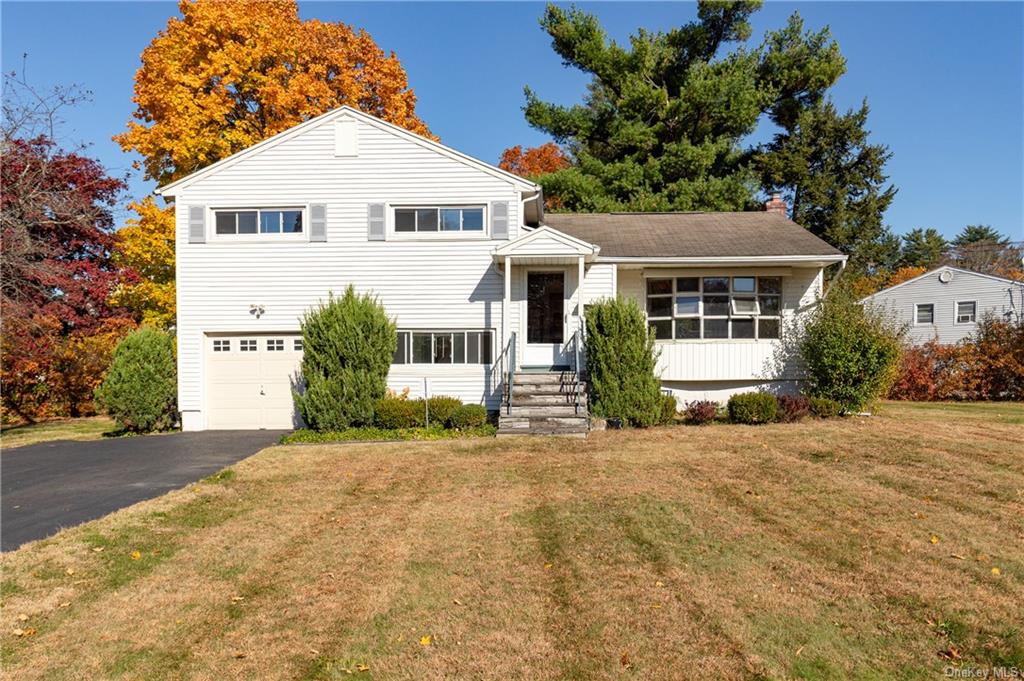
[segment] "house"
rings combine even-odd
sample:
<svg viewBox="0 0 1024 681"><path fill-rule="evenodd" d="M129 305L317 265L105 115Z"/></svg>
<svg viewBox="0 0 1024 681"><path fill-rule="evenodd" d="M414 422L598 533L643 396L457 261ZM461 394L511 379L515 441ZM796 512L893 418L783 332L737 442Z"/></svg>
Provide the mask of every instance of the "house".
<svg viewBox="0 0 1024 681"><path fill-rule="evenodd" d="M346 106L307 121L156 191L176 204L179 403L184 430L290 428L298 422L292 399L302 353L300 318L307 309L351 284L360 292L372 292L397 322L399 340L388 382L393 389L410 388L412 395L447 394L494 409L505 406L506 426L531 428L531 418L566 417L546 424L567 427L587 409L578 383L586 305L619 294L644 306L658 338L662 384L680 399L719 398L757 386L787 389L795 378L774 363L782 327L815 300L822 288L823 268L846 257L777 212L574 215L545 215L538 185Z"/></svg>
<svg viewBox="0 0 1024 681"><path fill-rule="evenodd" d="M908 327L908 339L917 345L934 339L943 344L953 344L972 334L976 329L979 321L987 314L997 318L1019 322L1024 314L1024 282L1004 278L949 266L943 266L866 297L862 302L886 309Z"/></svg>

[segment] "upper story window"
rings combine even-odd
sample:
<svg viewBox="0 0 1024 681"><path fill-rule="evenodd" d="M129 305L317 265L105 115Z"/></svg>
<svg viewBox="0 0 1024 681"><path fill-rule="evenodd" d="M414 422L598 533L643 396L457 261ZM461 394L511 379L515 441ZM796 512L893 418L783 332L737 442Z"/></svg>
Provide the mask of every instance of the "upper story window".
<svg viewBox="0 0 1024 681"><path fill-rule="evenodd" d="M975 323L977 321L976 317L977 307L976 301L960 301L956 303L956 323L963 324Z"/></svg>
<svg viewBox="0 0 1024 681"><path fill-rule="evenodd" d="M711 276L703 277L650 278L646 280L646 302L648 322L658 340L745 339L778 339L780 330L782 284L780 277L748 277Z"/></svg>
<svg viewBox="0 0 1024 681"><path fill-rule="evenodd" d="M259 237L264 235L301 234L303 230L303 211L299 208L274 208L276 209L228 210L215 210L215 230L217 236L230 236L235 235Z"/></svg>
<svg viewBox="0 0 1024 681"><path fill-rule="evenodd" d="M484 206L459 206L447 207L439 206L437 207L410 207L394 208L394 231L399 234L425 233L430 234L453 233L484 234Z"/></svg>
<svg viewBox="0 0 1024 681"><path fill-rule="evenodd" d="M928 303L930 304L917 304L915 308L915 324L922 325L934 324L934 304Z"/></svg>

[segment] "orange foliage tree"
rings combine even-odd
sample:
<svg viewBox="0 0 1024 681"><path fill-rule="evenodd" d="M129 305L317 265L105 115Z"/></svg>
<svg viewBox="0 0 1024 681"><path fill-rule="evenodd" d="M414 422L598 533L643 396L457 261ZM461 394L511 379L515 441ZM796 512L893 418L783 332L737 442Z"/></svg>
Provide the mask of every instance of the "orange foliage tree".
<svg viewBox="0 0 1024 681"><path fill-rule="evenodd" d="M906 266L898 269L890 274L884 286L889 287L908 281L925 273L929 270L925 267L917 266Z"/></svg>
<svg viewBox="0 0 1024 681"><path fill-rule="evenodd" d="M532 178L566 168L570 165L570 160L558 145L551 141L540 146L525 149L520 145L504 149L498 167L523 177Z"/></svg>
<svg viewBox="0 0 1024 681"><path fill-rule="evenodd" d="M115 137L124 149L142 154L146 177L164 184L184 176L319 114L347 104L422 135L431 135L425 124L415 114L415 93L409 88L405 71L395 54L385 54L365 31L357 31L344 24L300 20L295 0L180 0L181 18L172 17L142 54L142 65L136 74L133 100L137 106L127 131Z"/></svg>

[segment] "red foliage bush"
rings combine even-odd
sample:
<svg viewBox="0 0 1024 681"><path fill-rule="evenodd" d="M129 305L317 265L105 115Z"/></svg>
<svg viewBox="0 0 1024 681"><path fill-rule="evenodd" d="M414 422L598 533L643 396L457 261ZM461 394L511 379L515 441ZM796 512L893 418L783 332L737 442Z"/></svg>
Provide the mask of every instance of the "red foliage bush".
<svg viewBox="0 0 1024 681"><path fill-rule="evenodd" d="M699 425L713 421L717 415L718 407L717 403L713 401L703 400L688 403L684 411L685 419L687 423Z"/></svg>
<svg viewBox="0 0 1024 681"><path fill-rule="evenodd" d="M777 398L778 410L777 417L780 421L789 423L798 421L809 415L810 411L810 402L809 398L799 395L779 395Z"/></svg>

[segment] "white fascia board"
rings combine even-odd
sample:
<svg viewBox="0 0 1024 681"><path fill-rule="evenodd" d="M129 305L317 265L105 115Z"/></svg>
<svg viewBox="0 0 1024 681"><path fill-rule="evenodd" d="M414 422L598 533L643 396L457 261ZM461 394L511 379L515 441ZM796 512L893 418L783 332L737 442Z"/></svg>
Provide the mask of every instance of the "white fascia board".
<svg viewBox="0 0 1024 681"><path fill-rule="evenodd" d="M596 261L626 265L703 266L708 265L739 266L764 265L790 265L801 264L809 266L822 266L847 261L847 255L817 255L815 256L755 256L739 257L733 256L711 257L641 257L599 256Z"/></svg>

